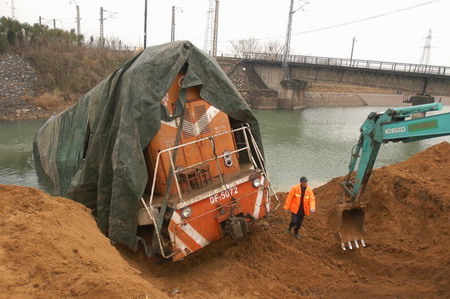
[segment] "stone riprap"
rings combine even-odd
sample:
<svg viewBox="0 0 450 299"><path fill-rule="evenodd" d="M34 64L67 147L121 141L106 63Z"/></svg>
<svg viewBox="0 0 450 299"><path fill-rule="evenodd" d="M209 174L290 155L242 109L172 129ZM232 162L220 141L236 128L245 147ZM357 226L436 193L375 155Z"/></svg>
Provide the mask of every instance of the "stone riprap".
<svg viewBox="0 0 450 299"><path fill-rule="evenodd" d="M17 54L7 54L0 54L0 120L31 119L40 117L43 109L36 107L25 100L28 97L32 97L36 96L36 87L38 83L37 73L29 63Z"/></svg>
<svg viewBox="0 0 450 299"><path fill-rule="evenodd" d="M367 104L360 95L352 93L347 93L325 92L317 92L307 91L305 94L305 107L347 107L362 106L366 106Z"/></svg>
<svg viewBox="0 0 450 299"><path fill-rule="evenodd" d="M15 100L20 99L26 96L35 96L35 92L34 90L38 80L36 72L29 63L18 55L14 54L2 54L0 57L0 100Z"/></svg>

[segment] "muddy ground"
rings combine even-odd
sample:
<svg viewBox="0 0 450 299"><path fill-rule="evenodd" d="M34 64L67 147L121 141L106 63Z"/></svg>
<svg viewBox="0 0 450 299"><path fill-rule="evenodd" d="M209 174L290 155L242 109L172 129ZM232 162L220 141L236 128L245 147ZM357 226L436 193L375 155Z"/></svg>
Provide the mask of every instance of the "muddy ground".
<svg viewBox="0 0 450 299"><path fill-rule="evenodd" d="M450 298L450 247L449 228L450 194L450 143L444 142L415 155L406 161L375 170L363 199L367 205L366 222L368 233L366 237L368 248L345 252L341 251L327 223L327 211L342 194L340 183L344 178L336 178L315 190L317 201L317 213L307 218L301 231L302 239L295 239L286 233L289 214L279 209L270 216L268 229L260 223L253 224L250 236L236 243L225 238L177 263L160 263L160 259L146 259L142 253L135 254L121 247L114 247L98 230L94 220L87 209L65 198L55 198L33 188L0 185L0 291L1 298L26 297L154 298L174 297L185 298L284 298L300 297L307 298L332 298L341 297L378 298L394 297L405 298ZM278 193L283 199L286 194Z"/></svg>

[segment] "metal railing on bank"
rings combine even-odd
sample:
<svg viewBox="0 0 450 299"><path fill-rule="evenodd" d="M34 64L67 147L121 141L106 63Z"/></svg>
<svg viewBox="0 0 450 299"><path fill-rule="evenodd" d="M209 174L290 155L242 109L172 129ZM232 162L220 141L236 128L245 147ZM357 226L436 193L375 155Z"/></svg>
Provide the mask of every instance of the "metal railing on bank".
<svg viewBox="0 0 450 299"><path fill-rule="evenodd" d="M377 70L390 71L420 74L443 76L450 76L450 67L419 64L414 64L394 62L389 62L368 60L337 58L311 56L297 55L288 55L287 60L288 63L294 63L314 65L319 65L339 67L344 67ZM251 60L270 61L283 62L284 54L274 54L262 53L244 52L240 58ZM238 57L234 55L223 55L223 57Z"/></svg>

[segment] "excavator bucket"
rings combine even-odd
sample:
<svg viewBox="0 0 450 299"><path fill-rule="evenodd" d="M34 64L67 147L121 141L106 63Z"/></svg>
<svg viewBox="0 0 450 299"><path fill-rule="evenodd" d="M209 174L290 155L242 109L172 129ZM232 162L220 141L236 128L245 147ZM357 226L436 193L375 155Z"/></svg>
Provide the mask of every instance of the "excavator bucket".
<svg viewBox="0 0 450 299"><path fill-rule="evenodd" d="M338 241L341 244L342 250L357 248L366 246L365 242L363 238L366 232L364 225L365 221L365 208L352 206L351 204L343 203L334 207L329 210L329 222Z"/></svg>

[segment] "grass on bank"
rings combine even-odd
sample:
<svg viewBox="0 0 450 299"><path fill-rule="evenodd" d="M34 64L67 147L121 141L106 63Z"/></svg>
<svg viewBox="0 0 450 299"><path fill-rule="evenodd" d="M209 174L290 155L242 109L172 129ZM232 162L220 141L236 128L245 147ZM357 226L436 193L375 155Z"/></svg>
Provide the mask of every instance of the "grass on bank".
<svg viewBox="0 0 450 299"><path fill-rule="evenodd" d="M45 25L21 23L10 18L0 17L0 52L18 54L31 63L38 76L37 97L28 99L32 103L46 109L59 109L67 107L113 72L136 53L129 50L119 39L99 40L91 36L88 41L84 41L84 36L75 34L74 30L68 31L57 29L52 29Z"/></svg>
<svg viewBox="0 0 450 299"><path fill-rule="evenodd" d="M56 42L43 46L35 48L20 48L15 51L31 63L38 75L37 97L28 99L28 102L48 110L52 110L61 111L74 103L84 94L94 87L135 54L129 51L118 51L106 48L90 48L85 46L71 45Z"/></svg>

